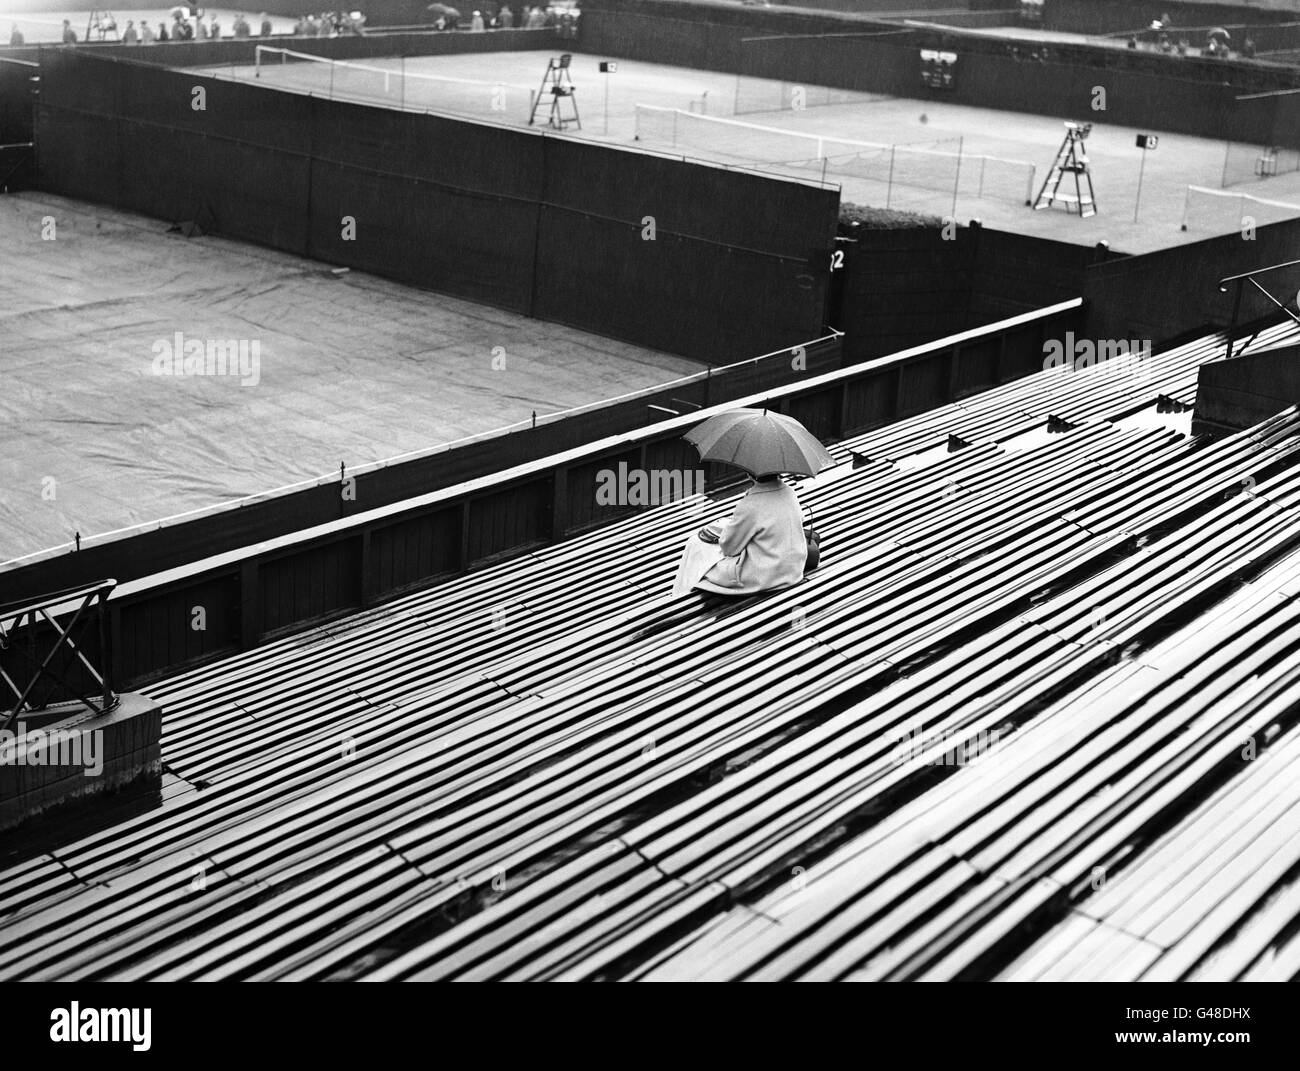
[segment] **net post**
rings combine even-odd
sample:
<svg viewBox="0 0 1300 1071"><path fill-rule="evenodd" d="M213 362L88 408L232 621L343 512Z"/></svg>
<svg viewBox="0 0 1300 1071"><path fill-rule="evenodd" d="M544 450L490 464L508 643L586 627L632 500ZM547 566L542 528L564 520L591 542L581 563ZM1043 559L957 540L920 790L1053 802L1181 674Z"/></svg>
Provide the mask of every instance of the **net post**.
<svg viewBox="0 0 1300 1071"><path fill-rule="evenodd" d="M890 208L892 197L892 184L894 169L896 149L896 145L890 145L890 162L887 185L886 208Z"/></svg>
<svg viewBox="0 0 1300 1071"><path fill-rule="evenodd" d="M1190 198L1192 190L1191 185L1188 185L1185 192L1185 201L1180 228L1185 233L1188 229L1188 220L1190 205Z"/></svg>

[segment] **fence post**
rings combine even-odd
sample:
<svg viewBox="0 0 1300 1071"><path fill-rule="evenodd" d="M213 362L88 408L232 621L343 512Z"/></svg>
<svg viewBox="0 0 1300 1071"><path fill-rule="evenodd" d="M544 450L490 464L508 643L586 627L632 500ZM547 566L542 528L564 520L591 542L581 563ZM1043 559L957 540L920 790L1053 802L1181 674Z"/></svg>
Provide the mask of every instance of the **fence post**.
<svg viewBox="0 0 1300 1071"><path fill-rule="evenodd" d="M962 153L964 145L964 135L959 138L959 150L957 156L957 161L953 192L952 215L955 224L956 219L962 157Z"/></svg>
<svg viewBox="0 0 1300 1071"><path fill-rule="evenodd" d="M562 540L567 533L569 525L567 489L567 481L568 471L567 467L560 467L553 473L552 482L551 542L556 543Z"/></svg>
<svg viewBox="0 0 1300 1071"><path fill-rule="evenodd" d="M359 589L358 594L361 609L367 609L372 605L378 585L375 581L371 539L372 529L367 527L361 531L358 550Z"/></svg>
<svg viewBox="0 0 1300 1071"><path fill-rule="evenodd" d="M240 650L248 650L257 646L260 641L259 570L256 560L246 560L240 565L239 580L240 614Z"/></svg>
<svg viewBox="0 0 1300 1071"><path fill-rule="evenodd" d="M106 618L107 588L101 588L97 595L97 620L99 644L99 658L103 689L102 712L107 714L112 700L112 657L109 649L110 632Z"/></svg>

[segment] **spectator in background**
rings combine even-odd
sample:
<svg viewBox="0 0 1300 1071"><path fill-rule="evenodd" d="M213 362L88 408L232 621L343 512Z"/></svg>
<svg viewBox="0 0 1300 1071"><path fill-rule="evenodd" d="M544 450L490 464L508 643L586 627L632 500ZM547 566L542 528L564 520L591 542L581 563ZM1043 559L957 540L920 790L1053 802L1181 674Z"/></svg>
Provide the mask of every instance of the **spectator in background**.
<svg viewBox="0 0 1300 1071"><path fill-rule="evenodd" d="M138 43L139 36L134 24L133 20L128 20L122 38L122 42L129 45Z"/></svg>
<svg viewBox="0 0 1300 1071"><path fill-rule="evenodd" d="M208 39L208 27L201 16L196 16L194 25L195 33L196 40L204 40Z"/></svg>
<svg viewBox="0 0 1300 1071"><path fill-rule="evenodd" d="M1256 55L1256 45L1252 38L1246 37L1243 43L1241 51L1242 58L1253 59Z"/></svg>
<svg viewBox="0 0 1300 1071"><path fill-rule="evenodd" d="M221 38L221 28L216 14L214 11L210 16L209 37L214 40Z"/></svg>
<svg viewBox="0 0 1300 1071"><path fill-rule="evenodd" d="M273 33L273 29L271 21L266 13L262 13L259 31L261 37L270 37Z"/></svg>
<svg viewBox="0 0 1300 1071"><path fill-rule="evenodd" d="M160 21L158 25L157 34L157 39L160 43L169 41L169 36L164 22Z"/></svg>
<svg viewBox="0 0 1300 1071"><path fill-rule="evenodd" d="M249 38L251 35L251 29L249 24L242 13L236 15L232 27L233 36L236 38Z"/></svg>
<svg viewBox="0 0 1300 1071"><path fill-rule="evenodd" d="M1131 50L1136 50L1138 47L1138 41L1136 36L1130 36L1126 47Z"/></svg>
<svg viewBox="0 0 1300 1071"><path fill-rule="evenodd" d="M155 35L151 27L148 22L142 20L140 27L140 36L142 45L152 45L155 41Z"/></svg>
<svg viewBox="0 0 1300 1071"><path fill-rule="evenodd" d="M187 19L183 17L181 13L177 12L174 17L174 21L171 35L173 40L180 41L188 40L192 39L193 31Z"/></svg>
<svg viewBox="0 0 1300 1071"><path fill-rule="evenodd" d="M485 27L483 19L480 12L476 10L472 12L471 28L471 32L479 32L484 31Z"/></svg>
<svg viewBox="0 0 1300 1071"><path fill-rule="evenodd" d="M74 44L78 41L75 32L71 27L70 20L63 19L62 42L65 44Z"/></svg>
<svg viewBox="0 0 1300 1071"><path fill-rule="evenodd" d="M509 29L513 28L513 13L509 7L503 5L499 13L499 24L501 29Z"/></svg>
<svg viewBox="0 0 1300 1071"><path fill-rule="evenodd" d="M20 31L16 23L12 27L10 40L9 43L11 47L17 47L25 44L25 39L23 35Z"/></svg>

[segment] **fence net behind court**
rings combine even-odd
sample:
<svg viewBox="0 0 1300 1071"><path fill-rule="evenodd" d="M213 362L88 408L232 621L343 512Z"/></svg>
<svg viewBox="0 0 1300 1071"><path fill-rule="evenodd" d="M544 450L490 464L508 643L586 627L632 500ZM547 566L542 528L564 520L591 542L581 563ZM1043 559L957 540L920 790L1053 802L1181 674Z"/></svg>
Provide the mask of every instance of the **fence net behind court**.
<svg viewBox="0 0 1300 1071"><path fill-rule="evenodd" d="M1189 185L1187 190L1181 230L1209 235L1243 232L1267 224L1300 217L1300 204L1265 199L1240 192L1233 192Z"/></svg>
<svg viewBox="0 0 1300 1071"><path fill-rule="evenodd" d="M817 85L747 77L741 74L737 79L732 114L739 115L783 111L800 111L806 108L839 105L867 104L897 99L891 95L856 91Z"/></svg>
<svg viewBox="0 0 1300 1071"><path fill-rule="evenodd" d="M366 63L338 60L278 47L258 45L256 49L253 77L277 87L307 92L327 99L380 104L405 110L444 112L527 119L535 87L501 82L440 76L408 71L403 58L381 59Z"/></svg>
<svg viewBox="0 0 1300 1071"><path fill-rule="evenodd" d="M1228 142L1225 149L1225 158L1221 185L1225 188L1248 182L1257 182L1270 177L1300 171L1300 150L1278 146L1266 146Z"/></svg>
<svg viewBox="0 0 1300 1071"><path fill-rule="evenodd" d="M914 65L917 57L908 44L915 37L913 29L899 28L862 33L774 35L743 38L737 43L737 79L733 114L739 115L842 104L869 103L896 99L890 94L880 92L880 77L899 64Z"/></svg>

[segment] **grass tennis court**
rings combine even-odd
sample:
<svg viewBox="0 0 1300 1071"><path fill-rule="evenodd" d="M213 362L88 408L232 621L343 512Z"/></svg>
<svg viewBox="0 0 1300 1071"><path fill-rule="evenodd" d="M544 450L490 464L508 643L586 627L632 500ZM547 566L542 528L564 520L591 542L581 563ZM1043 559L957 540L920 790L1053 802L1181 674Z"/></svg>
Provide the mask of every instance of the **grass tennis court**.
<svg viewBox="0 0 1300 1071"><path fill-rule="evenodd" d="M600 56L574 53L571 70L583 127L574 136L731 165L763 169L803 180L841 186L843 200L944 215L953 212L962 223L974 217L1003 230L1089 245L1105 240L1117 251L1140 253L1236 230L1241 214L1251 213L1260 225L1300 212L1300 170L1256 180L1240 162L1258 153L1257 146L1229 146L1223 141L1105 124L1104 113L1048 117L901 98L808 89L803 110L790 108L790 88L781 82L622 60L613 74L599 73ZM297 91L419 111L435 111L506 125L526 127L532 94L541 88L548 52L518 52L369 60L354 65L296 61L270 50L259 65L195 70ZM1036 212L1024 204L1026 186L1044 181L1063 136L1066 118L1094 123L1087 144L1099 212L1084 220L1056 208ZM828 151L824 168L814 152L788 146L809 138L876 146L875 150ZM1159 133L1159 148L1146 153L1137 223L1134 219L1143 151L1135 148L1136 133ZM1234 184L1217 196L1227 164ZM673 124L650 109L683 113Z"/></svg>

